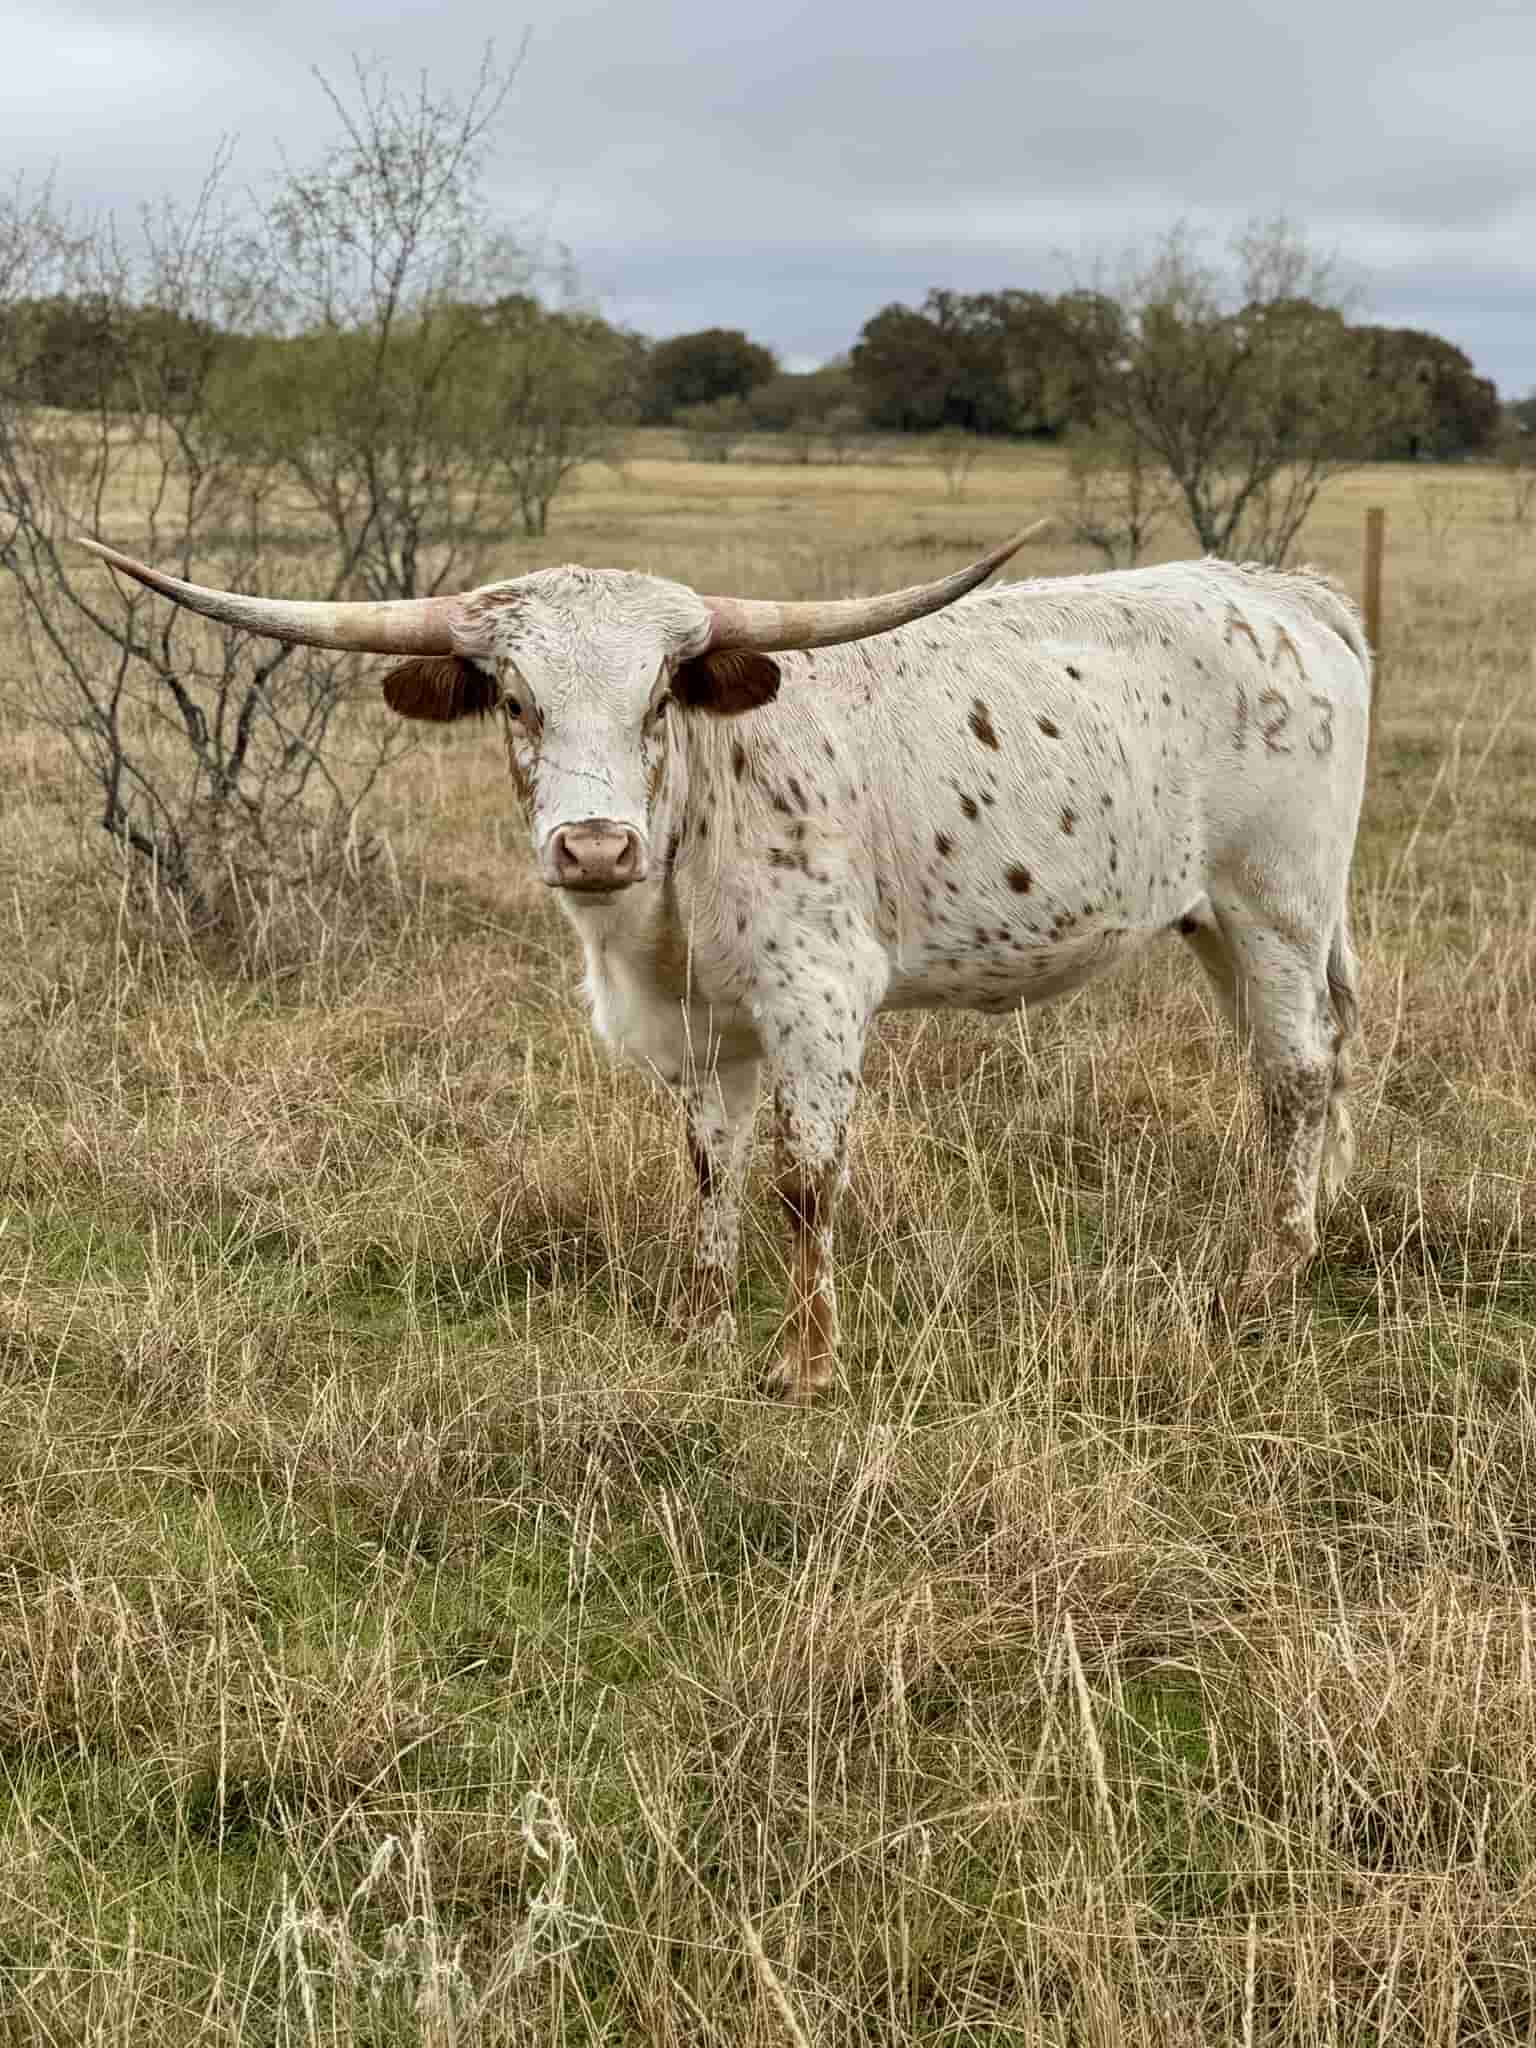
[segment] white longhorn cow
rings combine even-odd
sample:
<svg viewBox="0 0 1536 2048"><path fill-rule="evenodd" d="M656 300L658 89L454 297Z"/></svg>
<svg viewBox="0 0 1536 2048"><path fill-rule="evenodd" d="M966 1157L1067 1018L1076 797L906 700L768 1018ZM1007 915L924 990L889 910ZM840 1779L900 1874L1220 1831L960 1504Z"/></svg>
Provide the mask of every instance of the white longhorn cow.
<svg viewBox="0 0 1536 2048"><path fill-rule="evenodd" d="M783 1398L805 1401L831 1378L837 1337L830 1236L869 1024L881 1009L968 1008L997 1012L1063 995L1170 931L1184 935L1253 1051L1265 1107L1272 1206L1254 1263L1263 1288L1313 1254L1319 1177L1336 1187L1352 1154L1344 1088L1357 999L1345 900L1365 769L1371 659L1356 610L1325 577L1207 561L1006 585L966 596L1019 545L1022 534L955 576L877 599L784 604L713 598L648 574L551 568L449 598L373 603L290 603L201 589L88 542L112 565L196 612L279 639L410 656L384 679L385 698L402 715L443 721L498 709L538 868L582 938L597 1032L683 1090L700 1197L699 1270L713 1328L730 1331L744 1152L763 1070L767 1068L793 1252L788 1339L771 1381Z"/></svg>

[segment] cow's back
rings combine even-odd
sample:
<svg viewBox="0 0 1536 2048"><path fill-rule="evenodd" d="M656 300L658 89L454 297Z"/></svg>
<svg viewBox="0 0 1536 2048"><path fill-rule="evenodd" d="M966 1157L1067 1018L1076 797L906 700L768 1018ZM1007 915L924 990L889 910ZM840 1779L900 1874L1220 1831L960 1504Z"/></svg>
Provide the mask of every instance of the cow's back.
<svg viewBox="0 0 1536 2048"><path fill-rule="evenodd" d="M1001 1007L1062 992L1180 919L1219 869L1292 862L1299 890L1337 888L1358 817L1368 709L1368 655L1349 601L1317 576L1198 563L998 588L875 642L785 658L781 700L764 715L763 738L779 761L768 777L806 799L798 830L806 878L832 874L890 955L890 1004Z"/></svg>

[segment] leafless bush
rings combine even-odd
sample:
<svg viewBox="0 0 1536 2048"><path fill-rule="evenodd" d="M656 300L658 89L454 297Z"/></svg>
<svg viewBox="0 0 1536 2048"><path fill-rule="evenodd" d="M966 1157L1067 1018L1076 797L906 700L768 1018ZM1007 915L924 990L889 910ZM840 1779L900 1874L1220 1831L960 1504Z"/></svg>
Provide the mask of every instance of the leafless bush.
<svg viewBox="0 0 1536 2048"><path fill-rule="evenodd" d="M1207 261L1187 228L1175 227L1150 248L1129 254L1118 281L1071 293L1062 330L1095 394L1095 411L1172 477L1199 546L1207 552L1284 563L1327 482L1368 458L1386 434L1416 416L1423 394L1405 374L1388 375L1345 319L1354 299L1332 262L1284 220L1254 221L1231 241L1226 263Z"/></svg>
<svg viewBox="0 0 1536 2048"><path fill-rule="evenodd" d="M1415 477L1413 488L1414 503L1428 540L1436 550L1442 547L1466 512L1465 493L1454 484L1433 473Z"/></svg>
<svg viewBox="0 0 1536 2048"><path fill-rule="evenodd" d="M312 171L289 171L264 218L240 217L227 203L223 160L190 210L152 210L127 245L110 224L80 227L61 214L48 191L18 188L0 206L0 557L18 601L19 691L33 716L63 734L101 793L100 822L111 842L204 922L266 896L272 879L354 874L371 852L358 812L382 770L407 742L399 725L352 703L356 666L343 657L224 632L112 577L72 543L79 534L106 537L189 579L276 596L405 598L475 581L514 501L525 532L542 532L552 499L582 462L611 455L633 348L600 320L504 288L530 276L531 260L488 220L479 179L481 143L512 82L486 59L468 96L401 92L359 68L353 105L330 93L342 137ZM60 327L73 341L66 390L54 359Z"/></svg>
<svg viewBox="0 0 1536 2048"><path fill-rule="evenodd" d="M355 835L358 806L401 741L384 723L349 718L344 746L337 725L352 673L340 658L222 632L115 581L73 543L76 535L112 532L184 576L198 569L258 592L284 588L281 544L273 534L274 474L246 464L231 444L216 398L231 334L248 318L263 281L220 203L217 173L190 211L151 214L131 259L107 232L75 233L44 196L13 196L0 235L7 253L6 358L0 388L0 554L16 599L17 690L35 718L62 734L101 792L100 826L200 916L212 915L229 881L306 866ZM93 401L64 412L34 402L22 308L46 290L92 305L99 333Z"/></svg>
<svg viewBox="0 0 1536 2048"><path fill-rule="evenodd" d="M820 440L829 462L840 465L866 454L869 443L868 423L862 408L852 403L845 403L831 409L821 423Z"/></svg>
<svg viewBox="0 0 1536 2048"><path fill-rule="evenodd" d="M1059 506L1063 526L1075 541L1096 549L1110 568L1134 566L1158 529L1177 509L1178 491L1167 471L1152 459L1143 441L1109 427L1074 436L1068 445L1066 489Z"/></svg>
<svg viewBox="0 0 1536 2048"><path fill-rule="evenodd" d="M1498 452L1499 468L1505 491L1506 516L1511 524L1523 528L1536 518L1536 433L1510 432L1500 441Z"/></svg>
<svg viewBox="0 0 1536 2048"><path fill-rule="evenodd" d="M481 178L486 132L506 102L514 72L497 72L487 55L466 98L421 86L411 95L358 64L350 102L322 79L340 134L312 167L287 172L260 226L262 258L285 331L261 338L224 401L248 459L279 472L329 534L341 584L361 597L407 597L473 582L482 565L487 522L495 516L500 464L490 425L491 395L476 375L487 339L486 307L528 285L533 267L524 249L489 220Z"/></svg>
<svg viewBox="0 0 1536 2048"><path fill-rule="evenodd" d="M933 458L943 477L946 495L950 500L958 500L964 497L981 451L981 438L957 428L946 428L932 438Z"/></svg>

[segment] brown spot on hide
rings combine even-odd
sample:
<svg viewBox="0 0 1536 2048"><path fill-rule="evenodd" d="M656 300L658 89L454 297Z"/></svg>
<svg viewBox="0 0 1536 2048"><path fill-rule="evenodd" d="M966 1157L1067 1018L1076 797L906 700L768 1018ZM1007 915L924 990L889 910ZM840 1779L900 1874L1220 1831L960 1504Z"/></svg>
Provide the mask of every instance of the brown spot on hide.
<svg viewBox="0 0 1536 2048"><path fill-rule="evenodd" d="M999 739L991 722L988 707L978 697L973 703L968 722L972 732L980 743L993 750L999 750Z"/></svg>
<svg viewBox="0 0 1536 2048"><path fill-rule="evenodd" d="M973 822L979 815L978 805L972 797L967 794L962 794L960 798L960 806L965 817Z"/></svg>
<svg viewBox="0 0 1536 2048"><path fill-rule="evenodd" d="M1064 833L1069 835L1073 832L1075 825L1075 814L1070 807L1064 807L1061 814L1061 828Z"/></svg>
<svg viewBox="0 0 1536 2048"><path fill-rule="evenodd" d="M1249 623L1234 606L1229 604L1225 640L1228 645L1232 644L1238 634L1246 637L1259 657L1263 659L1263 649L1257 635Z"/></svg>
<svg viewBox="0 0 1536 2048"><path fill-rule="evenodd" d="M1081 674L1079 669L1071 664L1066 664L1066 674L1075 681L1081 679Z"/></svg>
<svg viewBox="0 0 1536 2048"><path fill-rule="evenodd" d="M935 834L935 846L941 856L947 858L952 852L954 843L951 837L941 831Z"/></svg>
<svg viewBox="0 0 1536 2048"><path fill-rule="evenodd" d="M1015 893L1028 894L1032 887L1032 877L1028 869L1021 865L1013 864L1006 871L1006 878L1010 887Z"/></svg>
<svg viewBox="0 0 1536 2048"><path fill-rule="evenodd" d="M1055 738L1059 736L1059 728L1049 717L1041 716L1037 721L1040 730L1047 738Z"/></svg>
<svg viewBox="0 0 1536 2048"><path fill-rule="evenodd" d="M732 766L735 779L739 781L743 778L747 765L747 754L739 742L734 742L732 748Z"/></svg>
<svg viewBox="0 0 1536 2048"><path fill-rule="evenodd" d="M768 657L750 650L711 651L681 664L673 678L672 693L682 704L724 716L736 715L768 703L777 695L780 681L779 665Z"/></svg>
<svg viewBox="0 0 1536 2048"><path fill-rule="evenodd" d="M383 698L402 717L435 722L453 722L468 715L483 716L495 708L500 696L498 684L477 665L459 656L418 657L392 670L383 680Z"/></svg>

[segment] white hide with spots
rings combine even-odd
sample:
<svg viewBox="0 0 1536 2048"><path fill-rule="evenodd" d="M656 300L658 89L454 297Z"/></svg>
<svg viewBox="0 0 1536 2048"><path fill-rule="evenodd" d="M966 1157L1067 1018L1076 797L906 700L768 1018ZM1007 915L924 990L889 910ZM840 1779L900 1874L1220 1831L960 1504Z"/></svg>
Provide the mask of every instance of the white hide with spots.
<svg viewBox="0 0 1536 2048"><path fill-rule="evenodd" d="M835 1326L828 1237L869 1020L882 1008L1010 1009L1072 990L1171 930L1183 932L1252 1044L1268 1112L1277 1205L1260 1264L1276 1271L1311 1254L1320 1165L1336 1180L1348 1162L1343 1060L1354 1022L1354 970L1346 919L1346 883L1363 787L1370 682L1368 650L1353 606L1323 577L1207 562L998 587L872 641L777 657L777 699L731 717L670 701L669 678L706 635L700 599L681 586L616 572L545 571L476 595L486 639L475 657L510 702L508 744L546 877L550 836L561 824L597 817L641 834L650 872L612 895L560 894L585 948L593 1022L606 1042L685 1089L703 1202L700 1248L716 1324L728 1327L742 1154L761 1075L768 1077L796 1249L791 1338L778 1378L782 1392L803 1397L830 1376Z"/></svg>

